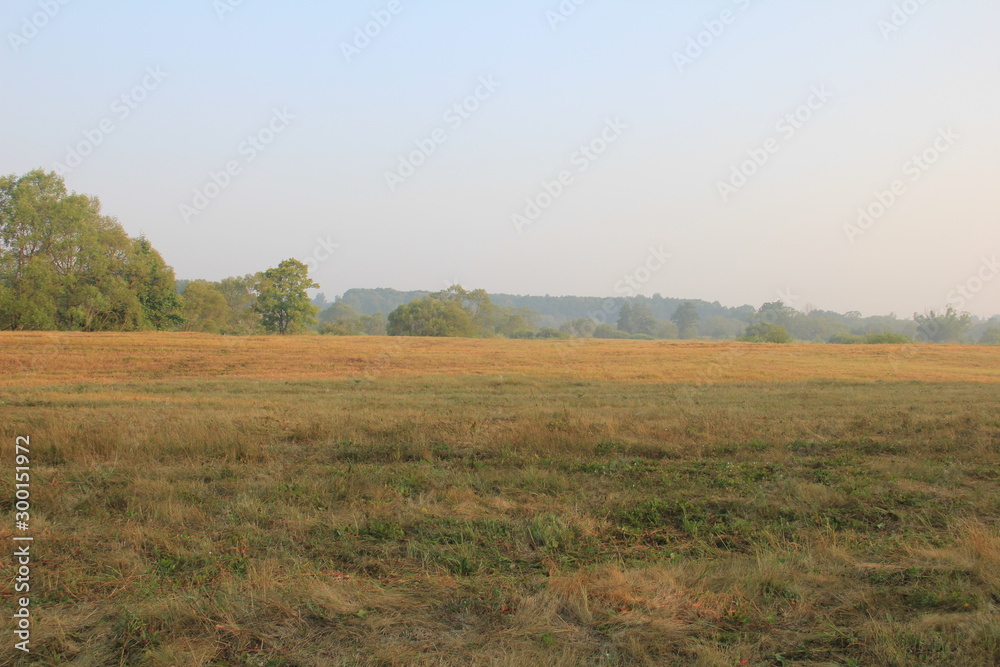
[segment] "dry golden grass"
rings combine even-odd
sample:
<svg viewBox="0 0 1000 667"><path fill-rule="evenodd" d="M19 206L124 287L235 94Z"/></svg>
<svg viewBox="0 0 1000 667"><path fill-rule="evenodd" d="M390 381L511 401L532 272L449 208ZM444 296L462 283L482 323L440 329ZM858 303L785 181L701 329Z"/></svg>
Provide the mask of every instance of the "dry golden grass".
<svg viewBox="0 0 1000 667"><path fill-rule="evenodd" d="M906 345L768 345L739 343L597 340L539 341L365 337L224 337L194 334L101 334L0 332L0 379L6 386L53 383L107 383L155 379L342 379L370 376L409 377L432 375L487 376L499 375L699 384L719 382L797 382L823 379L855 382L876 381L969 382L1000 383L1000 348Z"/></svg>
<svg viewBox="0 0 1000 667"><path fill-rule="evenodd" d="M32 437L35 630L31 657L0 644L1 664L184 665L774 665L1000 664L1000 393L997 349L955 347L768 346L690 343L277 338L233 339L194 335L0 334L0 429L6 442L21 434ZM11 475L3 475L0 493L11 498Z"/></svg>

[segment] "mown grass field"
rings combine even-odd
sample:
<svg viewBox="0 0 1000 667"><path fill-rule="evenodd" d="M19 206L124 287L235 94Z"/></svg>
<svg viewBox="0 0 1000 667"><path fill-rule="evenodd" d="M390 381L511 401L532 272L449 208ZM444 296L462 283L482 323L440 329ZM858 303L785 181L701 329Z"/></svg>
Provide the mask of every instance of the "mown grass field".
<svg viewBox="0 0 1000 667"><path fill-rule="evenodd" d="M759 345L620 341L514 341L307 337L235 339L193 335L0 334L0 420L3 443L4 542L11 545L14 437L28 434L32 444L34 653L22 657L5 631L1 664L158 665L993 665L1000 661L1000 350L976 347ZM14 596L8 557L3 595L8 609Z"/></svg>

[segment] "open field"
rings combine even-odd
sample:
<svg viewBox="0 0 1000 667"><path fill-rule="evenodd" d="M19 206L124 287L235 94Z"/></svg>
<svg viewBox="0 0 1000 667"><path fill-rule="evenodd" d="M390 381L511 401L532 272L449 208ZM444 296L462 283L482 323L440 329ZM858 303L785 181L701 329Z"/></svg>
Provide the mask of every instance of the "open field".
<svg viewBox="0 0 1000 667"><path fill-rule="evenodd" d="M32 655L22 657L5 631L1 664L160 665L940 665L1000 664L1000 349L979 347L759 345L620 341L533 341L308 337L239 339L177 334L74 335L0 333L0 420L4 447L3 498L12 499L14 437L31 436L34 550ZM7 499L1 537L10 545L11 502ZM6 575L5 603L15 596Z"/></svg>

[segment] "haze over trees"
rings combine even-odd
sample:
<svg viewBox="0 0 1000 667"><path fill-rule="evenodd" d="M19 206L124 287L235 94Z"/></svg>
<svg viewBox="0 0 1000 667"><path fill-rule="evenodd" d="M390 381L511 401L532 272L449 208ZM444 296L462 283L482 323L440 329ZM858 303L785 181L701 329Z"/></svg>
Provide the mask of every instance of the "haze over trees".
<svg viewBox="0 0 1000 667"><path fill-rule="evenodd" d="M98 198L69 192L58 174L35 170L21 176L0 177L0 330L130 331L153 330L180 331L230 335L287 334L448 336L526 338L597 338L746 340L768 342L802 341L847 344L899 344L911 342L1000 344L1000 316L986 321L948 307L902 320L893 315L863 318L859 313L795 309L780 301L754 306L727 307L715 302L665 297L661 295L625 297L534 296L486 293L483 289L468 290L457 285L439 292L352 288L329 304L321 293L311 300L308 292L319 288L302 262L292 258L264 271L217 280L176 281L174 272L145 237L130 238L116 219L102 213Z"/></svg>
<svg viewBox="0 0 1000 667"><path fill-rule="evenodd" d="M679 337L683 339L695 338L698 332L698 326L700 322L700 316L694 304L689 301L681 304L671 317L671 321L677 326Z"/></svg>

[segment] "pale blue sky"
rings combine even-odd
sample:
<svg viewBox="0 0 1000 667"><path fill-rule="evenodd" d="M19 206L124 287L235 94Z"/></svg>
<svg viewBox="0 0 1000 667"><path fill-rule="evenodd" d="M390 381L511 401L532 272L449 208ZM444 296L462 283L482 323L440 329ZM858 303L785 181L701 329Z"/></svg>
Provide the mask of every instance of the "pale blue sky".
<svg viewBox="0 0 1000 667"><path fill-rule="evenodd" d="M145 233L182 278L217 278L264 269L288 257L324 258L323 243L340 247L313 272L329 297L353 286L437 290L455 281L496 292L614 296L616 283L646 263L651 246L669 251L671 260L642 284L638 293L756 304L790 295L794 306L902 315L955 302L957 284L967 285L961 306L980 316L1000 312L1000 275L993 280L990 259L1000 253L998 158L1000 151L1000 5L993 0L884 2L876 0L656 2L650 0L586 1L553 30L545 12L558 11L560 0L481 2L399 0L400 13L349 63L341 46L390 2L272 2L245 0L220 20L214 0L147 2L8 0L0 11L0 174L53 168L105 121L115 129L66 176L69 188L98 196L131 234ZM448 139L392 192L384 174L440 127ZM717 185L771 137L779 150L724 202ZM512 220L564 169L573 180L537 220L518 233ZM859 235L844 229L898 178L906 188L882 217ZM204 211L185 220L181 210L231 160L240 170ZM682 72L673 57L725 10L732 20ZM608 118L628 126L582 174L573 153L602 133ZM482 76L500 84L457 129L443 118L449 108L475 92ZM914 181L904 165L950 126L953 138L940 158ZM775 124L807 101L814 86L831 93L789 138ZM271 123L275 108L295 116L250 163L246 139ZM917 10L887 38L878 23L892 19L894 5ZM144 82L151 85L125 118L120 97ZM49 5L60 8L37 33L24 23ZM149 67L167 74L159 84L145 74Z"/></svg>

